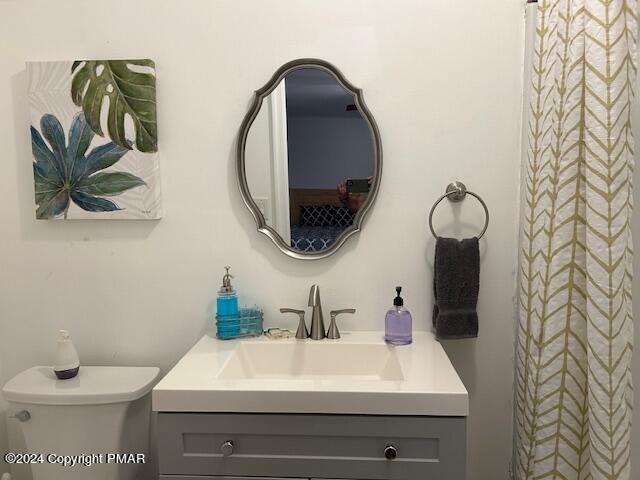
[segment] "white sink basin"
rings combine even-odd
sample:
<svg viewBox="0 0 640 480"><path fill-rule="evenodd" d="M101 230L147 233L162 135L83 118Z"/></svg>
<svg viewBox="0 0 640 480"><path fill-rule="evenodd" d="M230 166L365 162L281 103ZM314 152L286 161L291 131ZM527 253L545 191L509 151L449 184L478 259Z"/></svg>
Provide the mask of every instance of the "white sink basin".
<svg viewBox="0 0 640 480"><path fill-rule="evenodd" d="M322 379L328 380L336 378L355 382L360 381L403 381L404 377L395 349L384 344L353 344L326 341L322 342L299 342L291 343L269 342L244 342L238 344L216 378L227 380L275 379L292 381Z"/></svg>
<svg viewBox="0 0 640 480"><path fill-rule="evenodd" d="M384 343L382 332L343 332L340 340L270 340L264 337L252 339L221 341L208 336L202 338L153 389L153 410L163 412L313 413L340 414L466 416L468 412L468 394L439 342L429 332L414 332L414 342L410 345L394 347Z"/></svg>

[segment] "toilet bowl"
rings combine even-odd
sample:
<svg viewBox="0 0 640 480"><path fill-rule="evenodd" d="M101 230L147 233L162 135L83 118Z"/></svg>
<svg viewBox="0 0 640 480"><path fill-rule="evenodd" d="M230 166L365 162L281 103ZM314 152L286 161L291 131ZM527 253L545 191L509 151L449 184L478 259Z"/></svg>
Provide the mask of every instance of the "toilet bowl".
<svg viewBox="0 0 640 480"><path fill-rule="evenodd" d="M2 390L4 397L9 402L10 414L19 420L30 456L29 460L34 480L134 480L148 461L149 420L150 416L150 391L159 373L159 369L155 367L108 367L82 366L77 377L67 380L58 380L51 367L34 367L19 374L9 381Z"/></svg>

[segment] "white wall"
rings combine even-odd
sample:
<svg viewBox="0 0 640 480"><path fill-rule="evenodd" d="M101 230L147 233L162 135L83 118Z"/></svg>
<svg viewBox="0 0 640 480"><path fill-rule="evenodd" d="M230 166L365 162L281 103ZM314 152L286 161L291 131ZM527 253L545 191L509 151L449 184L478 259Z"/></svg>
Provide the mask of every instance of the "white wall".
<svg viewBox="0 0 640 480"><path fill-rule="evenodd" d="M460 178L485 199L491 211L491 227L482 242L481 330L479 339L445 345L470 393L469 442L469 480L498 480L506 477L510 458L513 361L513 307L516 238L523 13L521 1L463 2L447 0L287 0L95 1L1 0L0 5L0 267L0 383L33 364L50 364L56 329L69 328L85 364L159 365L166 372L206 329L224 265L232 265L243 301L264 305L269 325L295 327L293 318L280 318L278 306L304 307L310 284L320 284L325 308L357 306L357 316L343 319L343 329L381 329L397 283L404 286L405 301L420 330L430 327L432 242L425 223L429 208L451 179ZM331 258L315 262L295 261L278 252L267 238L259 235L237 192L234 165L235 138L252 95L284 61L311 56L332 61L363 92L380 128L385 155L381 192L362 233ZM33 193L24 68L25 60L150 57L157 63L159 126L164 214L160 222L38 222L33 219ZM445 203L436 214L442 232L457 233L444 225L458 217L460 234L477 231L482 221L478 207L470 200L454 208Z"/></svg>

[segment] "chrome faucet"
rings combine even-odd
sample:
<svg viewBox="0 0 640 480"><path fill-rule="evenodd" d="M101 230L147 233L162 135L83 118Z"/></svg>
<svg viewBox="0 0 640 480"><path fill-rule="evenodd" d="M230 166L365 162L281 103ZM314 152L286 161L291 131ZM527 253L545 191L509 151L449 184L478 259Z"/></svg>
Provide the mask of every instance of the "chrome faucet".
<svg viewBox="0 0 640 480"><path fill-rule="evenodd" d="M320 294L318 285L312 285L310 290L309 297L308 306L312 307L312 312L311 329L310 334L307 329L304 317L305 311L289 308L281 308L280 313L296 313L299 317L299 323L295 337L298 339L310 338L314 340L321 340L325 338L334 339L340 339L340 334L336 322L336 316L343 313L355 313L356 309L344 309L331 311L331 323L328 331L325 330Z"/></svg>
<svg viewBox="0 0 640 480"><path fill-rule="evenodd" d="M312 313L310 337L314 340L323 340L326 336L320 296L320 291L318 285L312 285L310 289L308 306L312 307Z"/></svg>

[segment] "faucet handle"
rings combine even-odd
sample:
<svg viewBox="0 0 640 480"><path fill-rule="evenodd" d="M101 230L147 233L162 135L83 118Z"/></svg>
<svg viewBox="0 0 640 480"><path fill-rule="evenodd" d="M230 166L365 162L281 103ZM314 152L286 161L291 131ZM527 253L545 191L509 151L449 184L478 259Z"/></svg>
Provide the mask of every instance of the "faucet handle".
<svg viewBox="0 0 640 480"><path fill-rule="evenodd" d="M331 319L329 328L327 334L327 338L332 339L338 339L341 337L336 323L336 319L337 315L347 313L352 314L356 313L356 309L350 308L346 309L334 310L330 311L330 317Z"/></svg>
<svg viewBox="0 0 640 480"><path fill-rule="evenodd" d="M299 315L299 324L295 335L297 339L305 339L309 337L309 333L307 329L304 317L305 315L305 311L296 309L288 308L280 308L280 313L294 313Z"/></svg>

